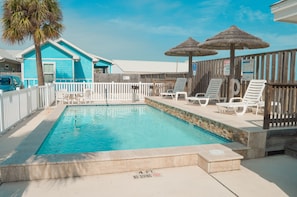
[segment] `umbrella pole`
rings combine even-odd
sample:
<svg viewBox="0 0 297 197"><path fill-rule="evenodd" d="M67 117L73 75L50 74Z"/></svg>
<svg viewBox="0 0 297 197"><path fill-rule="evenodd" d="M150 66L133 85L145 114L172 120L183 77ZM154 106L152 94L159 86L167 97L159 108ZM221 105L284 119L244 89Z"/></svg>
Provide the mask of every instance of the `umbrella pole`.
<svg viewBox="0 0 297 197"><path fill-rule="evenodd" d="M190 95L192 91L192 85L193 87L192 79L193 75L192 64L192 55L190 52L189 59L189 67L188 78L187 82L188 80L188 89L187 94Z"/></svg>
<svg viewBox="0 0 297 197"><path fill-rule="evenodd" d="M228 100L233 97L234 87L234 80L231 79L234 79L234 72L235 68L234 64L235 54L235 44L231 44L230 49L230 68L229 83Z"/></svg>
<svg viewBox="0 0 297 197"><path fill-rule="evenodd" d="M192 66L192 56L190 53L189 58L189 77L192 77L193 73Z"/></svg>

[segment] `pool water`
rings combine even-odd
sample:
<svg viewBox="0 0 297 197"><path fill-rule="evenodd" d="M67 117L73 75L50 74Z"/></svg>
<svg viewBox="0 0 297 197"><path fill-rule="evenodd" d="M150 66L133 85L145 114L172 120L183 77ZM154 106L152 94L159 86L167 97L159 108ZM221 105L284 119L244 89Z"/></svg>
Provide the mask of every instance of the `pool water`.
<svg viewBox="0 0 297 197"><path fill-rule="evenodd" d="M106 151L154 148L184 146L219 143L228 143L230 141L209 132L201 128L192 125L186 122L147 105L112 105L110 106L68 106L57 121L40 147L37 154L67 154Z"/></svg>

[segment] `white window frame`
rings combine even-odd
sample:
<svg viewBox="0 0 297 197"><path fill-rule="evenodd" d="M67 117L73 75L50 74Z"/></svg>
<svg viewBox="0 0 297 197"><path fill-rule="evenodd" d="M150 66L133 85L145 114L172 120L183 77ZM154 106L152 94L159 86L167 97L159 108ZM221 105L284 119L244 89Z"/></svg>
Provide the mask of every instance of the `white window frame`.
<svg viewBox="0 0 297 197"><path fill-rule="evenodd" d="M42 63L43 69L43 74L45 79L45 74L50 75L52 74L53 77L53 81L56 81L56 63L54 62L44 62ZM53 67L53 71L51 72L46 72L44 69L44 65L52 65ZM50 82L44 81L46 82L44 83L52 83Z"/></svg>

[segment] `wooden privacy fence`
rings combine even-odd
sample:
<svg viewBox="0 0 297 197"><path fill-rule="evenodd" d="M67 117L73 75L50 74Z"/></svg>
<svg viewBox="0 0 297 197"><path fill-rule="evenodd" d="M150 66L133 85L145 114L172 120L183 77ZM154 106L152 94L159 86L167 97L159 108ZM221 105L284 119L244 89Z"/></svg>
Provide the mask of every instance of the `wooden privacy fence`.
<svg viewBox="0 0 297 197"><path fill-rule="evenodd" d="M242 81L242 75L243 71L241 66L243 60L251 60L253 67L253 79L264 79L269 82L280 83L296 83L296 53L297 49L291 49L287 50L277 51L257 54L246 55L244 56L239 56L235 58L235 78ZM227 96L229 81L228 76L224 74L224 69L229 58L222 58L224 59L209 60L201 61L197 62L197 75L193 79L193 87L192 92L203 92L207 86L211 78L226 78L225 82L222 88L222 96L226 97ZM240 94L242 95L245 93L241 90Z"/></svg>
<svg viewBox="0 0 297 197"><path fill-rule="evenodd" d="M286 50L239 56L235 58L235 78L241 81L241 89L239 94L234 96L240 96L244 95L248 81L242 80L242 74L243 70L242 65L242 60L250 60L253 64L253 79L264 79L268 82L265 88L265 98L263 94L264 103L263 101L264 111L263 128L268 129L271 127L288 127L297 126L296 103L297 79L296 72L297 74L296 65L296 53L297 49ZM229 58L224 59L210 60L197 62L197 74L193 79L195 85L192 92L204 92L211 78L224 78L225 80L222 87L221 94L222 97L227 97L229 81L228 76L224 75L224 69Z"/></svg>
<svg viewBox="0 0 297 197"><path fill-rule="evenodd" d="M267 83L265 89L266 87L265 96L264 121L263 128L268 129L271 127L282 127L297 126L297 84L271 83Z"/></svg>
<svg viewBox="0 0 297 197"><path fill-rule="evenodd" d="M252 79L264 79L268 82L265 91L265 95L263 104L265 113L264 118L263 128L276 127L285 127L296 126L296 101L297 71L296 69L297 59L296 55L297 49L284 50L239 56L235 57L235 79L240 80L240 92L236 95L230 95L233 96L243 96L250 80L243 80L244 67L242 69L242 61L249 60L252 64ZM193 95L198 92L205 92L210 80L213 78L221 78L225 79L221 89L221 97L228 97L229 78L225 71L229 58L221 58L223 59L207 60L195 62L197 65L196 75L191 78L188 78L188 81L192 81L192 85L188 91ZM167 79L169 75L163 75L159 77L160 74L151 74L146 76L142 76L142 78L160 78L160 82ZM271 103L268 106L267 103Z"/></svg>

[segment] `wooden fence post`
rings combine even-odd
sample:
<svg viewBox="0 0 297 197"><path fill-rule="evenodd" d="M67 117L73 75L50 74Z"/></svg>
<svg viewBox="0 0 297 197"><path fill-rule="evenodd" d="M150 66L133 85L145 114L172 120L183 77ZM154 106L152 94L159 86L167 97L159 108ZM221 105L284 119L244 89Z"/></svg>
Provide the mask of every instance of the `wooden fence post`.
<svg viewBox="0 0 297 197"><path fill-rule="evenodd" d="M265 101L264 112L264 116L263 129L269 129L270 120L271 104L270 105L271 101L271 86L272 88L271 84L266 83L265 88Z"/></svg>

